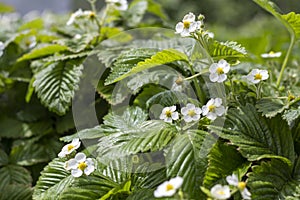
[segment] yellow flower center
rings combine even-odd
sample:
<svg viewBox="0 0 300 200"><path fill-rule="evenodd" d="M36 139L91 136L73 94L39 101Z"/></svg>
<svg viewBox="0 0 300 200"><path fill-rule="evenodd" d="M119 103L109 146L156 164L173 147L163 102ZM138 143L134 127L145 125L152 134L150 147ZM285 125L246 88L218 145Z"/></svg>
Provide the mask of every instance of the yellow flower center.
<svg viewBox="0 0 300 200"><path fill-rule="evenodd" d="M90 12L89 17L91 18L95 18L96 16L97 15L93 12Z"/></svg>
<svg viewBox="0 0 300 200"><path fill-rule="evenodd" d="M238 183L238 187L240 190L244 190L246 186L246 183L244 182L240 182Z"/></svg>
<svg viewBox="0 0 300 200"><path fill-rule="evenodd" d="M274 51L270 51L269 54L272 55L276 53Z"/></svg>
<svg viewBox="0 0 300 200"><path fill-rule="evenodd" d="M261 80L262 79L262 75L258 73L259 74L255 74L254 79L257 80Z"/></svg>
<svg viewBox="0 0 300 200"><path fill-rule="evenodd" d="M188 21L183 21L184 28L187 29L190 27L190 22Z"/></svg>
<svg viewBox="0 0 300 200"><path fill-rule="evenodd" d="M68 151L71 151L74 147L74 145L70 144L68 146Z"/></svg>
<svg viewBox="0 0 300 200"><path fill-rule="evenodd" d="M217 73L220 74L224 74L224 72L223 68L219 67L217 69Z"/></svg>
<svg viewBox="0 0 300 200"><path fill-rule="evenodd" d="M166 187L166 191L169 191L174 189L174 186L170 184L167 184Z"/></svg>
<svg viewBox="0 0 300 200"><path fill-rule="evenodd" d="M80 162L78 165L78 169L82 170L83 171L87 166L88 165L84 162Z"/></svg>
<svg viewBox="0 0 300 200"><path fill-rule="evenodd" d="M188 115L192 117L196 115L195 111L193 110L189 110L188 113Z"/></svg>
<svg viewBox="0 0 300 200"><path fill-rule="evenodd" d="M25 44L27 47L31 45L31 41L27 40L26 39Z"/></svg>
<svg viewBox="0 0 300 200"><path fill-rule="evenodd" d="M172 117L172 112L169 110L168 109L165 113L166 116L168 117Z"/></svg>
<svg viewBox="0 0 300 200"><path fill-rule="evenodd" d="M208 108L210 112L213 112L215 110L216 106L214 105L210 105Z"/></svg>
<svg viewBox="0 0 300 200"><path fill-rule="evenodd" d="M220 195L225 195L225 192L222 190L220 190L216 192Z"/></svg>

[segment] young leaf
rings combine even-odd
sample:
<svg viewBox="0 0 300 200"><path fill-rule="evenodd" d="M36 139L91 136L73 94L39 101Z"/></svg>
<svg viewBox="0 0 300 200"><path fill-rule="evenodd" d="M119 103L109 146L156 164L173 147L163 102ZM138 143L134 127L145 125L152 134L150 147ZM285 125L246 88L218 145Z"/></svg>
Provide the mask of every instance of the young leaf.
<svg viewBox="0 0 300 200"><path fill-rule="evenodd" d="M50 44L52 45L45 46L40 48L34 49L30 52L26 54L25 54L16 61L20 62L26 60L30 60L40 58L51 55L55 54L55 53L67 50L67 47L65 46L54 44Z"/></svg>
<svg viewBox="0 0 300 200"><path fill-rule="evenodd" d="M111 81L109 81L105 84L110 84L116 82L117 82L132 75L142 71L148 69L161 65L177 61L183 61L188 62L188 57L183 53L177 50L173 49L167 49L157 53L150 58L140 62L134 67L130 70L124 73L118 77Z"/></svg>
<svg viewBox="0 0 300 200"><path fill-rule="evenodd" d="M259 116L255 108L250 104L248 104L244 107L238 108L233 108L228 111L227 119L227 123L230 123L231 129L223 129L215 127L211 127L212 130L222 138L230 140L232 144L237 146L242 155L250 161L254 161L259 160L265 158L277 158L281 159L286 162L290 165L294 162L295 156L293 141L291 132L287 124L282 120L280 116L268 120Z"/></svg>
<svg viewBox="0 0 300 200"><path fill-rule="evenodd" d="M42 104L44 104L49 110L61 115L65 114L69 108L76 89L78 88L79 80L80 82L80 77L82 73L83 67L80 63L82 61L76 60L64 62L55 62L50 64L36 74L35 75L35 80L33 84L38 96L41 100Z"/></svg>

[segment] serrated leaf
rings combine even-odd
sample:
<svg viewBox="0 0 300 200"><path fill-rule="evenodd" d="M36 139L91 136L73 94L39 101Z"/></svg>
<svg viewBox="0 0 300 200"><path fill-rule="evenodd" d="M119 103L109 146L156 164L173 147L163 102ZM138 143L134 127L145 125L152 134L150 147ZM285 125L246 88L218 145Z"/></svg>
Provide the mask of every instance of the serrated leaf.
<svg viewBox="0 0 300 200"><path fill-rule="evenodd" d="M290 12L290 13L283 15L282 16L283 19L287 21L289 25L293 30L294 31L297 38L300 38L300 14L297 14L293 12Z"/></svg>
<svg viewBox="0 0 300 200"><path fill-rule="evenodd" d="M3 191L3 188L8 185L14 184L18 184L29 187L31 186L32 180L30 173L28 170L20 166L14 165L6 165L0 169L0 181L1 179L0 186L0 191Z"/></svg>
<svg viewBox="0 0 300 200"><path fill-rule="evenodd" d="M4 165L8 164L8 156L4 150L0 149L0 167Z"/></svg>
<svg viewBox="0 0 300 200"><path fill-rule="evenodd" d="M35 80L33 84L38 96L41 100L42 104L46 106L49 110L61 115L65 114L68 110L76 89L77 90L80 79L82 73L83 67L80 63L80 60L71 60L73 61L51 63L39 72L35 74Z"/></svg>
<svg viewBox="0 0 300 200"><path fill-rule="evenodd" d="M143 18L146 11L148 7L148 3L147 0L134 0L130 5L127 12L126 13L125 18L128 26L130 27L134 27L138 25L141 21Z"/></svg>
<svg viewBox="0 0 300 200"><path fill-rule="evenodd" d="M105 195L107 193L114 188L118 188L120 186L119 185L103 175L96 172L95 172L91 174L91 175L78 178L74 180L69 188L68 188L61 194L59 199L63 199L68 200L70 199L75 200L91 200L98 199Z"/></svg>
<svg viewBox="0 0 300 200"><path fill-rule="evenodd" d="M148 0L148 7L147 11L154 14L164 20L167 20L168 18L168 17L165 13L161 5L158 3L152 0Z"/></svg>
<svg viewBox="0 0 300 200"><path fill-rule="evenodd" d="M290 126L294 121L300 117L300 106L296 109L292 109L294 108L285 111L282 117L287 121Z"/></svg>
<svg viewBox="0 0 300 200"><path fill-rule="evenodd" d="M219 141L214 145L214 146L210 153L209 152L208 160L209 164L204 178L204 183L203 183L206 188L210 188L218 183L222 184L219 181L226 178L226 176L231 175L234 171L238 171L244 168L246 168L246 170L241 170L246 173L248 168L250 167L250 163L245 160L238 152L234 147L230 146ZM243 177L246 174L242 174ZM226 162L223 161L226 160Z"/></svg>
<svg viewBox="0 0 300 200"><path fill-rule="evenodd" d="M256 107L260 113L261 111L262 113L262 115L265 116L269 118L271 118L277 115L278 114L283 112L288 106L283 103L282 101L274 99L261 99L257 102Z"/></svg>
<svg viewBox="0 0 300 200"><path fill-rule="evenodd" d="M65 170L63 166L64 166L64 162L63 162L59 159L55 159L49 163L44 169L41 173L41 176L40 176L34 189L33 198L35 200L49 200L49 199L53 200L58 199L60 195L71 183L74 179L70 174L70 173Z"/></svg>
<svg viewBox="0 0 300 200"><path fill-rule="evenodd" d="M215 140L206 134L208 133L202 131L196 130L191 130L181 135L178 135L176 139L172 142L170 148L165 150L165 156L167 167L167 177L172 177L181 176L184 180L182 187L183 192L190 194L189 199L199 198L201 192L200 191L201 180L203 179L204 175L204 169L201 168L204 167L200 164L206 159L207 154L207 149L202 149L207 147L202 145L205 143L211 143Z"/></svg>
<svg viewBox="0 0 300 200"><path fill-rule="evenodd" d="M67 50L68 48L65 46L54 44L50 45L48 45L43 47L34 49L30 52L26 54L25 54L17 60L19 62L27 60L30 60L40 58L51 55L55 54L55 53Z"/></svg>
<svg viewBox="0 0 300 200"><path fill-rule="evenodd" d="M225 59L228 61L232 62L236 62L238 59L246 57L247 53L244 47L243 47L239 44L237 42L229 41L224 42L214 41L209 47L209 53L212 58L217 61L221 59Z"/></svg>
<svg viewBox="0 0 300 200"><path fill-rule="evenodd" d="M270 199L278 199L282 200L289 199L300 199L300 188L299 169L300 171L299 164L299 158L298 160L298 164L295 165L293 170L285 163L280 160L274 159L267 162L262 162L261 165L252 167L252 171L249 175L248 184L251 190L252 198L257 200Z"/></svg>
<svg viewBox="0 0 300 200"><path fill-rule="evenodd" d="M280 116L268 120L259 116L255 109L253 105L248 104L244 107L230 109L227 116L227 121L230 125L230 129L224 129L216 127L210 127L221 137L230 140L231 144L238 146L241 153L244 157L248 158L249 161L254 161L259 160L265 158L276 158L281 159L286 162L290 165L294 162L295 156L293 141L291 133L289 128L287 124L282 120Z"/></svg>
<svg viewBox="0 0 300 200"><path fill-rule="evenodd" d="M132 75L142 71L145 70L161 65L177 61L183 61L188 62L188 57L183 53L177 50L173 49L167 49L157 53L144 61L139 62L138 64L128 71L124 71L122 75L120 73L120 76L115 78L116 79L107 82L106 84L110 84L116 82L117 82Z"/></svg>
<svg viewBox="0 0 300 200"><path fill-rule="evenodd" d="M167 90L168 91L163 91L155 95L148 100L146 104L149 109L152 105L157 104L161 105L165 107L170 106L177 104L185 104L189 98L187 95L181 92L177 91L173 91Z"/></svg>

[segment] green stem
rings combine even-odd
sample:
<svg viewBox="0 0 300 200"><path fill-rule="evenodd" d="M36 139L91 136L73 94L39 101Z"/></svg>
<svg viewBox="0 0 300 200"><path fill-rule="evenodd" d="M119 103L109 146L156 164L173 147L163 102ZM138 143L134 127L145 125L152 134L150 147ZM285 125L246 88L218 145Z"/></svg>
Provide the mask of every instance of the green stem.
<svg viewBox="0 0 300 200"><path fill-rule="evenodd" d="M198 80L193 78L194 79L192 79L195 86L196 92L198 97L201 104L204 105L205 101L205 97L203 92L199 84L198 85ZM189 65L192 76L195 76L196 75L194 70L192 64L189 63Z"/></svg>
<svg viewBox="0 0 300 200"><path fill-rule="evenodd" d="M191 80L206 73L208 72L208 69L206 69L198 73L184 79L186 81Z"/></svg>
<svg viewBox="0 0 300 200"><path fill-rule="evenodd" d="M293 32L291 35L291 41L286 55L282 65L278 80L277 80L276 85L277 89L279 87L284 73L284 71L287 65L292 49L295 43L295 35Z"/></svg>

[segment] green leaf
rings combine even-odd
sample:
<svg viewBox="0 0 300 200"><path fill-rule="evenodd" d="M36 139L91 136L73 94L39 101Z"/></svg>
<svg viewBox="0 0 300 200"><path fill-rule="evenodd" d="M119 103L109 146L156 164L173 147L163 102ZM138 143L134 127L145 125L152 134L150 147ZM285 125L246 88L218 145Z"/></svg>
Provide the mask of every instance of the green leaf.
<svg viewBox="0 0 300 200"><path fill-rule="evenodd" d="M282 16L283 19L287 21L290 27L291 27L295 34L297 38L300 38L300 14L297 14L293 12L290 12L290 13L283 15Z"/></svg>
<svg viewBox="0 0 300 200"><path fill-rule="evenodd" d="M277 115L278 114L283 112L288 106L284 104L281 100L273 99L261 99L257 102L256 107L260 113L261 111L262 113L262 115L267 117L270 118L271 118Z"/></svg>
<svg viewBox="0 0 300 200"><path fill-rule="evenodd" d="M59 159L55 159L49 163L44 169L41 173L41 176L40 176L34 189L33 198L34 200L59 199L59 197L64 190L69 186L74 179L70 174L70 173L65 170L63 166L64 166L64 162L63 162Z"/></svg>
<svg viewBox="0 0 300 200"><path fill-rule="evenodd" d="M149 108L153 105L157 104L161 105L165 107L167 106L171 106L177 104L186 104L186 103L189 98L187 95L181 92L168 90L159 93L155 95L148 100L146 104L147 106L147 108Z"/></svg>
<svg viewBox="0 0 300 200"><path fill-rule="evenodd" d="M65 46L54 44L50 45L48 45L40 48L34 49L30 52L26 54L25 54L17 60L19 62L27 60L30 60L40 58L51 55L55 54L55 53L67 50L68 48Z"/></svg>
<svg viewBox="0 0 300 200"><path fill-rule="evenodd" d="M165 156L167 167L167 176L171 178L178 176L183 177L184 181L182 186L183 192L189 194L189 199L194 199L199 198L200 192L201 180L203 180L205 168L201 163L206 161L207 151L212 145L216 140L205 132L197 130L191 130L181 135L177 135L176 139L171 143L169 148L165 150Z"/></svg>
<svg viewBox="0 0 300 200"><path fill-rule="evenodd" d="M31 187L23 186L25 185L16 184L10 185L8 185L3 188L2 187L2 191L6 191L0 193L0 199L5 200L32 200L32 193L33 191Z"/></svg>
<svg viewBox="0 0 300 200"><path fill-rule="evenodd" d="M240 171L240 170L244 172L245 173L240 176L244 176L251 164L252 163L246 162L244 161L246 161L238 152L235 148L226 144L225 144L219 140L214 146L210 153L209 154L208 158L209 162L207 170L205 174L204 183L205 188L210 188L214 185L218 183L227 176L232 174L235 171ZM223 161L226 160L226 162Z"/></svg>
<svg viewBox="0 0 300 200"><path fill-rule="evenodd" d="M15 9L11 6L4 3L0 2L0 13L13 12Z"/></svg>
<svg viewBox="0 0 300 200"><path fill-rule="evenodd" d="M4 152L1 148L0 150L0 167L4 165L8 164L8 156L5 151Z"/></svg>
<svg viewBox="0 0 300 200"><path fill-rule="evenodd" d="M217 61L221 59L225 59L228 61L233 63L242 58L246 57L247 53L244 47L243 47L239 44L237 42L229 41L223 42L215 41L209 45L209 53L212 58Z"/></svg>
<svg viewBox="0 0 300 200"><path fill-rule="evenodd" d="M8 185L14 184L18 184L29 187L30 185L31 187L32 179L30 173L28 170L20 166L14 165L9 165L2 167L0 170L0 181L1 179L0 186L0 191L4 191L3 188Z"/></svg>
<svg viewBox="0 0 300 200"><path fill-rule="evenodd" d="M49 110L61 115L65 114L68 110L76 89L77 90L80 79L82 73L83 67L80 63L82 61L76 60L56 63L52 63L46 66L42 70L35 74L35 80L33 84L38 96L41 100L42 104L46 106Z"/></svg>
<svg viewBox="0 0 300 200"><path fill-rule="evenodd" d="M18 30L21 31L28 29L43 29L44 25L43 19L39 18L32 20L20 26Z"/></svg>
<svg viewBox="0 0 300 200"><path fill-rule="evenodd" d="M119 185L103 175L96 172L93 172L91 175L78 178L75 179L72 183L69 188L68 188L61 194L59 199L66 200L72 199L73 200L93 200L98 199L105 195L106 194L111 190L119 187Z"/></svg>
<svg viewBox="0 0 300 200"><path fill-rule="evenodd" d="M127 24L127 26L131 27L135 27L136 26L140 23L143 18L146 11L148 7L148 3L147 0L134 0L130 5L126 13L125 17Z"/></svg>
<svg viewBox="0 0 300 200"><path fill-rule="evenodd" d="M300 172L299 163L299 157L298 159L298 163L295 164L293 171L286 163L276 159L272 159L271 161L266 162L262 162L261 165L257 165L252 168L252 171L249 175L248 184L251 190L252 198L257 200L270 199L283 199L281 200L290 199L295 199L295 200L300 198L300 183L299 170Z"/></svg>
<svg viewBox="0 0 300 200"><path fill-rule="evenodd" d="M259 116L255 108L251 104L247 104L245 107L237 108L233 108L228 111L227 120L227 124L229 123L230 129L227 128L222 130L222 128L215 127L211 127L212 130L222 138L230 140L231 144L239 147L238 149L244 157L245 157L250 161L256 161L265 158L277 158L281 159L286 162L290 165L294 162L295 156L293 141L291 132L288 125L282 120L280 116L270 119L266 119Z"/></svg>
<svg viewBox="0 0 300 200"><path fill-rule="evenodd" d="M177 50L173 49L167 49L157 53L150 58L140 62L134 67L131 70L127 71L121 75L121 73L120 72L120 76L111 81L109 81L105 84L110 84L116 82L117 82L132 75L145 70L161 65L177 61L183 61L188 62L188 57L183 53Z"/></svg>
<svg viewBox="0 0 300 200"><path fill-rule="evenodd" d="M59 133L63 133L75 128L75 126L72 112L68 112L67 114L59 118L57 122L56 123L56 131Z"/></svg>
<svg viewBox="0 0 300 200"><path fill-rule="evenodd" d="M168 17L165 13L161 5L161 4L158 3L153 0L148 0L148 7L147 11L150 13L152 13L164 20L167 20L168 18Z"/></svg>

